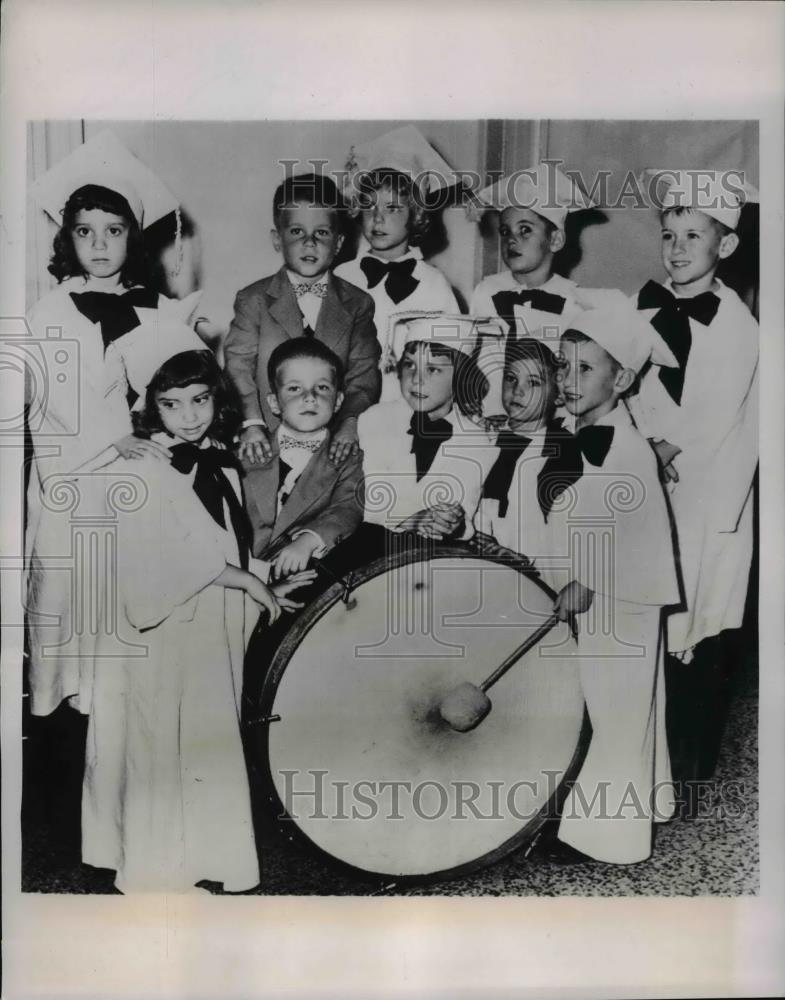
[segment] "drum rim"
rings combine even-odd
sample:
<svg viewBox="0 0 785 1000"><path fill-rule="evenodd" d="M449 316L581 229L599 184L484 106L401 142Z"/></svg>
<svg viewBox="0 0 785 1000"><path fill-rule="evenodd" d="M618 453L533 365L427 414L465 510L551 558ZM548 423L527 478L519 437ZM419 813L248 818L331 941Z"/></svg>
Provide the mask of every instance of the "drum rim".
<svg viewBox="0 0 785 1000"><path fill-rule="evenodd" d="M533 839L555 808L561 806L575 780L588 748L591 728L584 702L584 713L575 749L561 781L541 810L510 838L492 850L470 861L434 872L398 875L362 868L335 856L313 841L289 814L279 796L270 765L269 739L270 727L274 722L265 724L260 740L263 751L262 779L264 796L275 811L275 821L291 841L295 837L332 869L356 879L393 881L393 885L411 886L431 884L463 877L492 866ZM477 558L506 566L529 578L552 598L556 594L540 577L528 561L478 551L467 544L453 544L436 546L424 557L422 549L415 546L404 549L394 555L381 557L352 572L353 584L359 586L386 572L415 562L454 558ZM278 647L260 691L259 708L262 716L269 716L281 677L298 645L290 633ZM298 618L299 632L309 631L341 597L344 588L337 581L324 591Z"/></svg>

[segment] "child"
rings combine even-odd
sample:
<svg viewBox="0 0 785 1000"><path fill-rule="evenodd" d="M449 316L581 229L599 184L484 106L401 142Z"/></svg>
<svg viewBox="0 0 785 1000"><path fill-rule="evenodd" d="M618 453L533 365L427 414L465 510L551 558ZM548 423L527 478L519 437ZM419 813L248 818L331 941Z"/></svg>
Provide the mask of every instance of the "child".
<svg viewBox="0 0 785 1000"><path fill-rule="evenodd" d="M171 464L148 455L140 461L117 460L104 471L117 484L144 485L145 503L125 506L118 514L118 628L136 646L131 655L99 659L95 672L87 740L82 814L84 863L116 870L116 887L122 891L190 891L199 880L220 881L229 892L251 889L260 880L238 719L241 671L246 636L253 621L246 597L265 608L275 620L281 608L297 607L283 595L304 581L294 576L274 594L254 573L248 558L248 536L232 454L225 448L240 418L232 406L231 389L212 355L193 332L183 327L160 331L160 337L135 336L129 358L129 379L143 401L139 430L171 455Z"/></svg>
<svg viewBox="0 0 785 1000"><path fill-rule="evenodd" d="M452 313L459 313L457 301L446 279L438 269L426 263L418 244L427 231L430 221L424 204L426 196L449 186L452 171L414 126L409 125L393 131L370 143L352 150L349 179L350 191L360 213L362 238L356 258L336 268L335 274L367 291L374 300L376 329L381 344L386 343L390 318L396 312L417 310ZM400 393L397 377L393 370L383 373L381 402L398 398Z"/></svg>
<svg viewBox="0 0 785 1000"><path fill-rule="evenodd" d="M499 233L505 270L485 278L478 284L471 299L470 312L476 315L500 315L508 325L511 337L537 336L554 351L558 350L561 316L575 306L576 283L554 273L555 256L565 245L565 223L568 213L593 207L593 202L554 164L544 163L501 179L478 194L480 205L471 213L478 218L486 208L500 212ZM582 289L583 297L590 291Z"/></svg>
<svg viewBox="0 0 785 1000"><path fill-rule="evenodd" d="M549 519L553 557L567 557L572 568L570 582L559 591L554 607L561 620L576 619L580 677L592 729L591 741L583 765L565 803L552 856L554 860L596 860L631 864L646 859L651 852L652 812L658 820L670 818L673 807L664 725L662 664L663 652L662 608L678 601L678 587L667 510L653 451L633 426L626 407L618 404L634 383L636 374L652 354L658 364L674 366L675 360L657 334L625 304L625 308L587 310L571 319L561 341L565 357L561 383L566 407L577 418L576 452L571 505Z"/></svg>
<svg viewBox="0 0 785 1000"><path fill-rule="evenodd" d="M668 171L661 203L662 261L669 278L664 286L650 280L637 296L636 305L667 342L680 363L672 372L653 364L643 377L639 394L631 400L631 410L641 432L652 440L667 477L678 539L685 605L668 619L668 650L686 664L672 667L684 681L688 673L695 687L693 704L684 706L686 729L673 736L692 744L682 748L688 776L710 778L715 763L724 722L722 705L709 708L712 699L722 698L717 683L722 685L720 633L742 624L753 546L753 484L758 452L757 393L758 325L736 293L716 278L717 265L733 253L739 243L736 233L743 197L756 199L753 189L738 183L738 174L703 171Z"/></svg>
<svg viewBox="0 0 785 1000"><path fill-rule="evenodd" d="M54 253L48 269L60 283L34 306L27 318L35 340L53 367L43 378L36 378L34 365L28 418L35 460L29 488L26 551L30 568L28 610L30 649L29 673L32 714L49 715L65 697L77 708L81 677L88 683L93 635L76 627L80 615L70 573L63 571L63 559L73 559L70 514L61 510L54 493L65 476L73 480L82 496L90 491L90 476L75 477L78 472L89 472L98 459L153 457L168 461L168 450L154 441L143 441L133 436L123 355L124 339L138 325L155 316L187 320L194 307L196 295L177 303L149 288L142 229L178 209L176 200L158 178L126 150L111 132L103 132L51 169L33 188L33 197L61 227L54 239Z"/></svg>
<svg viewBox="0 0 785 1000"><path fill-rule="evenodd" d="M361 455L352 453L340 466L328 459L331 443L329 424L343 403L343 369L339 358L324 344L312 337L286 339L273 350L268 365L268 381L272 389L267 401L271 411L281 420L271 439L272 457L262 466L246 463L243 487L246 505L253 532L253 554L265 562L264 579L284 579L319 562L338 545L353 534L363 519L363 484ZM245 709L253 715L267 668L280 642L295 620L286 618L269 627L263 619L249 644L243 689ZM309 604L332 579L324 574L297 596Z"/></svg>
<svg viewBox="0 0 785 1000"><path fill-rule="evenodd" d="M307 568L313 556L322 555L353 532L362 521L362 458L354 453L339 467L328 460L332 437L328 426L343 403L343 370L340 360L325 344L313 338L300 337L281 342L270 355L267 378L271 389L266 403L280 422L271 440L272 456L263 466L248 464L244 481L246 505L253 530L253 553L264 560L272 546L278 550L272 561L273 576L282 577ZM280 542L284 537L292 539L281 549Z"/></svg>
<svg viewBox="0 0 785 1000"><path fill-rule="evenodd" d="M372 407L360 418L359 429L365 477L365 521L396 533L409 532L430 540L467 539L473 534L473 517L479 502L482 484L497 454L492 437L473 421L478 420L488 383L472 359L477 322L466 316L417 314L401 318L392 329L391 356L396 359L402 398ZM438 494L438 501L428 499Z"/></svg>
<svg viewBox="0 0 785 1000"><path fill-rule="evenodd" d="M373 301L367 294L329 272L343 241L342 228L345 210L333 181L321 175L308 174L288 178L274 191L272 245L283 255L284 265L277 273L258 281L237 293L234 316L224 347L226 367L239 392L245 417L240 438L240 456L261 463L272 455L271 437L278 421L268 402L272 390L267 377L268 362L274 349L289 337L313 336L335 351L346 371L343 404L336 415L330 450L330 460L341 462L357 449L357 417L380 398L379 360L380 350L373 321Z"/></svg>
<svg viewBox="0 0 785 1000"><path fill-rule="evenodd" d="M547 522L551 509L571 480L565 477L565 459L571 452L572 437L555 417L558 388L559 366L555 355L541 342L527 337L507 344L502 388L502 402L509 421L496 440L499 453L483 485L482 500L475 516L475 526L480 537L491 536L500 546L528 557L548 585L554 585L551 572Z"/></svg>

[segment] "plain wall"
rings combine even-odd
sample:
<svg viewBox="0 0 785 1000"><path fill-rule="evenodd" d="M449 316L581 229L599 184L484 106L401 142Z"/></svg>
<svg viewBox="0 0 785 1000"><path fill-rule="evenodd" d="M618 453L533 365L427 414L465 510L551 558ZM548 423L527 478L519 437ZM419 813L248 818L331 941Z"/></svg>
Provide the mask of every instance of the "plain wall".
<svg viewBox="0 0 785 1000"><path fill-rule="evenodd" d="M299 122L87 122L85 128L87 139L107 126L168 184L195 226L194 267L204 294L200 311L227 325L231 318L234 295L241 287L280 268L281 258L272 247L270 238L272 194L285 175L279 160L299 160L294 173L310 171L310 159L327 160L325 171L344 169L351 146L365 142L407 122L392 121L376 122L345 121ZM446 250L432 258L459 294L468 300L478 275L478 239L475 226L467 222L462 209L446 209L444 219L449 241ZM482 156L483 125L476 121L419 121L414 123L454 169L478 170ZM192 290L186 285L178 293Z"/></svg>

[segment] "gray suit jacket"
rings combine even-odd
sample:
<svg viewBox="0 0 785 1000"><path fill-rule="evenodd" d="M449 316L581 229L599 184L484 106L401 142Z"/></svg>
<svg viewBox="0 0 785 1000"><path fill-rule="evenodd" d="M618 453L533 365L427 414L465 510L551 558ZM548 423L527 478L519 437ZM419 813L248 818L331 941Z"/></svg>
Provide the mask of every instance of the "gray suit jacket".
<svg viewBox="0 0 785 1000"><path fill-rule="evenodd" d="M245 474L243 484L246 507L253 530L253 553L256 558L266 558L269 551L281 537L298 529L309 529L317 533L329 549L353 533L362 521L364 505L362 454L353 455L338 467L327 457L332 438L328 436L309 461L278 514L277 507L280 469L277 442L273 435L273 457L263 465L244 464Z"/></svg>
<svg viewBox="0 0 785 1000"><path fill-rule="evenodd" d="M288 338L303 336L303 317L284 267L273 275L262 279L241 290L236 297L234 318L224 345L225 365L240 394L245 419L262 417L271 429L279 423L269 408L266 397L270 390L267 377L267 365L273 349ZM337 354L345 368L344 402L335 419L336 423L348 416L356 417L379 399L381 388L379 365L381 350L373 320L374 304L369 294L330 273L327 294L322 303L314 335Z"/></svg>

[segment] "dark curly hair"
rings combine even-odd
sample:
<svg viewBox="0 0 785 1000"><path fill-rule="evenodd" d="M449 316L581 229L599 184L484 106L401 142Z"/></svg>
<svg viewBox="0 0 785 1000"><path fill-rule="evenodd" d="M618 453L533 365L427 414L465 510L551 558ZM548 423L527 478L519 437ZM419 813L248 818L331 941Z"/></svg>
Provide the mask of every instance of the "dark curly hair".
<svg viewBox="0 0 785 1000"><path fill-rule="evenodd" d="M373 194L385 188L389 190L396 196L407 203L410 211L407 229L410 244L417 245L430 229L430 217L420 198L414 192L412 179L402 172L389 168L382 168L359 175L356 182L358 187L357 214L370 207L373 201Z"/></svg>
<svg viewBox="0 0 785 1000"><path fill-rule="evenodd" d="M204 384L208 386L214 400L215 414L210 431L211 437L229 446L241 422L241 413L238 399L233 385L220 367L212 352L206 349L181 352L168 360L158 369L148 385L142 410L134 415L134 431L140 436L147 437L156 432L165 431L156 400L158 395L174 388L184 388L193 384Z"/></svg>
<svg viewBox="0 0 785 1000"><path fill-rule="evenodd" d="M482 412L482 403L489 390L488 379L480 370L475 359L460 351L437 342L427 342L426 345L434 357L445 357L454 365L452 385L454 403L463 415L470 418L480 416ZM421 341L411 341L406 343L396 370L399 378L401 377L405 356L414 354Z"/></svg>
<svg viewBox="0 0 785 1000"><path fill-rule="evenodd" d="M76 189L68 199L63 210L63 222L53 241L53 254L47 269L60 282L69 277L87 275L77 257L73 239L73 233L78 213L84 211L99 210L122 217L128 226L127 256L120 273L120 281L126 289L139 284L147 284L150 279L150 271L144 248L141 230L125 197L118 193L102 186L90 184Z"/></svg>

